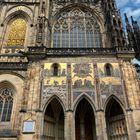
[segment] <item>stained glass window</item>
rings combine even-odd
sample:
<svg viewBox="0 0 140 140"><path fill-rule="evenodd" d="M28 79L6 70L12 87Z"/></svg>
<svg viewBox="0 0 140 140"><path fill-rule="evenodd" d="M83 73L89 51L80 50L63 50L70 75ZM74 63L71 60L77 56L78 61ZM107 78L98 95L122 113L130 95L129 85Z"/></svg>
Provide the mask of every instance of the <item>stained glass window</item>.
<svg viewBox="0 0 140 140"><path fill-rule="evenodd" d="M0 121L5 122L10 121L11 117L12 110L13 106L13 91L11 89L3 88L5 89L1 89L0 92Z"/></svg>
<svg viewBox="0 0 140 140"><path fill-rule="evenodd" d="M73 9L73 10L68 12L64 12L61 14L56 22L53 27L53 42L52 47L57 48L97 48L102 47L102 37L100 32L100 28L96 20L91 13L87 12L84 12L79 9Z"/></svg>
<svg viewBox="0 0 140 140"><path fill-rule="evenodd" d="M27 25L26 21L24 19L20 18L19 18L15 20L10 24L9 29L8 37L7 46L24 46L25 38L26 31Z"/></svg>

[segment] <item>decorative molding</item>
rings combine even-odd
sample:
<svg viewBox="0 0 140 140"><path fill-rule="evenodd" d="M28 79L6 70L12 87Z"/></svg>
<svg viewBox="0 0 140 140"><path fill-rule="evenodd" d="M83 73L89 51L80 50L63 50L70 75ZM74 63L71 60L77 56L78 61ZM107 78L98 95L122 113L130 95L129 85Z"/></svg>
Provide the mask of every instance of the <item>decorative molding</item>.
<svg viewBox="0 0 140 140"><path fill-rule="evenodd" d="M28 62L27 58L23 55L21 54L0 54L0 70L17 70L21 71L20 70L24 71L27 70Z"/></svg>
<svg viewBox="0 0 140 140"><path fill-rule="evenodd" d="M119 55L122 56L129 57L128 53L129 54L130 54L134 56L134 52L133 48L122 47L106 48L48 48L44 46L40 46L42 47L28 47L28 51L23 53L24 54L30 59L28 60L35 59L42 59L48 57L54 57L63 56L67 57L76 56L87 56L104 55L113 55L118 57Z"/></svg>

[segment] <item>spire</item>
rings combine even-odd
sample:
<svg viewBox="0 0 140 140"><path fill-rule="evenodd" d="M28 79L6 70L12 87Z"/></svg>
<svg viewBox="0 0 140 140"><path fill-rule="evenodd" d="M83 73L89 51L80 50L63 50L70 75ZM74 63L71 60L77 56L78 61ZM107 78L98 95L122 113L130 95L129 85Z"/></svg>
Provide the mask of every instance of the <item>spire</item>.
<svg viewBox="0 0 140 140"><path fill-rule="evenodd" d="M140 32L140 28L136 20L135 22L133 18L131 15L131 20L134 32L134 33L139 34Z"/></svg>
<svg viewBox="0 0 140 140"><path fill-rule="evenodd" d="M132 32L132 28L130 24L127 16L125 12L124 17L125 15L125 20L127 32Z"/></svg>
<svg viewBox="0 0 140 140"><path fill-rule="evenodd" d="M127 17L126 13L124 14L125 18L126 25L130 24L129 23L128 17Z"/></svg>
<svg viewBox="0 0 140 140"><path fill-rule="evenodd" d="M125 12L124 16L125 16L126 29L127 33L128 43L129 46L133 46L134 47L135 46L135 42L133 30L131 25L130 24L127 16Z"/></svg>
<svg viewBox="0 0 140 140"><path fill-rule="evenodd" d="M134 24L134 20L132 15L131 17L131 21L133 25Z"/></svg>

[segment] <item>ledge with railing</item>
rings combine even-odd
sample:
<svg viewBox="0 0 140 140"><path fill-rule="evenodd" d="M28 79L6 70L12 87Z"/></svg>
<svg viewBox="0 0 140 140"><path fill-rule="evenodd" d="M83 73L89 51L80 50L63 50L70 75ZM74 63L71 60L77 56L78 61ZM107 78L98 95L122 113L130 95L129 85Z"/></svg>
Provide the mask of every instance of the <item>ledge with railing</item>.
<svg viewBox="0 0 140 140"><path fill-rule="evenodd" d="M31 56L33 56L37 58L37 55L40 59L42 55L42 58L46 57L50 57L54 56L52 57L63 56L67 57L74 56L89 56L104 55L104 56L107 55L115 55L122 54L120 55L125 54L132 54L133 56L134 52L134 51L132 47L131 48L129 47L120 47L104 48L48 48L44 46L40 46L42 47L28 47L28 50L25 54L30 57Z"/></svg>
<svg viewBox="0 0 140 140"><path fill-rule="evenodd" d="M16 3L27 4L25 3L31 4L35 4L36 3L37 4L41 2L38 0L1 0L1 2L6 3Z"/></svg>
<svg viewBox="0 0 140 140"><path fill-rule="evenodd" d="M128 58L133 58L135 55L133 48L127 47L121 47L103 48L48 48L44 46L36 47L28 47L28 49L26 52L22 51L21 51L17 53L10 53L0 54L0 70L27 70L28 62L31 61L41 60L50 57L74 57L83 56L88 57L86 56L93 57L98 57L102 56L106 57L110 56L115 57Z"/></svg>
<svg viewBox="0 0 140 140"><path fill-rule="evenodd" d="M27 58L23 55L18 53L19 54L0 54L0 70L27 70L28 62Z"/></svg>

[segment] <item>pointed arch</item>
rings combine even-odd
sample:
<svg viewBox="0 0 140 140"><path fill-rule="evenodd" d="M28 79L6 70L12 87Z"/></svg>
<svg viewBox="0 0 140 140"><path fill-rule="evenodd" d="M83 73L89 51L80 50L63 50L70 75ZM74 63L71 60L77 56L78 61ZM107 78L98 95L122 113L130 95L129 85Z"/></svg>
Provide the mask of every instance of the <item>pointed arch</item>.
<svg viewBox="0 0 140 140"><path fill-rule="evenodd" d="M7 15L3 22L1 23L4 25L3 28L4 31L2 35L0 36L2 36L2 40L1 44L2 48L2 52L7 52L5 53L12 52L10 53L16 52L23 49L26 49L27 44L29 40L29 35L30 37L31 31L30 33L31 28L28 28L33 24L32 21L30 14L29 16L29 11L26 12L25 10L16 10L15 11L16 7L13 9L11 9L11 12L7 13ZM21 22L17 22L17 24L18 24L20 28L15 28L15 30L13 28L13 32L11 27L14 27L14 26L14 22L18 21L19 19ZM8 41L9 39L11 45L9 45ZM15 33L15 31L16 31L21 33ZM10 33L11 30L11 35L9 35ZM9 36L11 36L10 40L9 37ZM12 24L13 24L13 25L13 26L11 26ZM22 24L20 23L22 22Z"/></svg>
<svg viewBox="0 0 140 140"><path fill-rule="evenodd" d="M23 80L25 80L25 77L22 75L16 72L13 72L9 71L11 72L5 71L7 72L0 72L0 75L7 74L16 76L22 79ZM10 83L11 83L11 82L10 81Z"/></svg>
<svg viewBox="0 0 140 140"><path fill-rule="evenodd" d="M91 101L86 95L82 95L84 96L81 96L77 102L76 102L74 110L75 124L75 139L77 140L84 139L88 139L93 140L97 139L96 134L96 129L95 114L95 110Z"/></svg>
<svg viewBox="0 0 140 140"><path fill-rule="evenodd" d="M123 110L124 113L127 113L125 111L125 107L121 100L116 96L113 94L109 96L105 102L104 107L105 112L106 110L106 109L109 103L113 100L115 100L120 106Z"/></svg>
<svg viewBox="0 0 140 140"><path fill-rule="evenodd" d="M44 114L47 107L51 102L51 101L55 99L59 102L62 107L65 113L66 109L65 104L64 103L60 97L57 95L55 94L49 98L46 102L43 108L43 110Z"/></svg>
<svg viewBox="0 0 140 140"><path fill-rule="evenodd" d="M2 80L4 81L0 81L0 89L3 88L9 87L10 88L14 90L15 93L16 91L16 86L15 88L14 84L7 80Z"/></svg>
<svg viewBox="0 0 140 140"><path fill-rule="evenodd" d="M7 34L8 38L7 39L7 45L8 47L12 47L17 46L15 47L20 47L24 46L26 35L27 27L27 23L24 18L18 17L19 18L15 18L9 25L9 26Z"/></svg>
<svg viewBox="0 0 140 140"><path fill-rule="evenodd" d="M77 107L79 103L82 99L86 99L88 101L92 108L94 112L95 115L96 109L94 102L90 99L89 95L88 95L85 93L82 94L82 95L77 98L73 104L73 112L75 112Z"/></svg>
<svg viewBox="0 0 140 140"><path fill-rule="evenodd" d="M59 97L54 95L54 96L50 98L45 109L44 116L44 131L43 133L44 137L51 139L59 139L64 140L64 115L65 117L64 112L65 114L64 110L64 106L61 104L63 104L59 98Z"/></svg>
<svg viewBox="0 0 140 140"><path fill-rule="evenodd" d="M15 11L11 13L4 19L3 24L6 25L11 21L16 18L20 17L25 19L26 21L27 22L31 24L32 23L31 18L28 13L22 10L20 10L16 11L18 10Z"/></svg>
<svg viewBox="0 0 140 140"><path fill-rule="evenodd" d="M56 19L59 18L59 17L61 13L66 11L67 12L72 10L73 9L78 8L82 10L83 11L87 12L87 11L91 13L92 15L93 13L93 15L97 20L97 21L101 24L99 25L103 27L104 25L103 24L103 20L101 16L100 17L100 13L99 13L95 10L90 8L90 7L83 5L85 4L79 3L78 4L76 3L72 4L70 4L66 6L61 9L54 15L56 18Z"/></svg>
<svg viewBox="0 0 140 140"><path fill-rule="evenodd" d="M52 27L52 42L51 47L56 48L98 48L102 47L103 43L102 34L103 25L100 24L103 23L98 20L99 16L97 16L95 10L94 12L88 9L91 9L81 5L73 4L70 6L66 6L66 7L61 9L60 12L56 13L55 18L57 20L53 20Z"/></svg>
<svg viewBox="0 0 140 140"><path fill-rule="evenodd" d="M0 101L1 99L0 103L1 101L0 106L0 122L9 122L11 119L12 112L13 108L13 104L15 92L15 87L8 81L4 81L0 82Z"/></svg>
<svg viewBox="0 0 140 140"><path fill-rule="evenodd" d="M105 111L105 115L107 130L107 135L109 140L115 140L113 139L117 140L122 139L128 140L128 134L126 121L124 108L123 107L119 101L115 96L111 96L108 101L106 105Z"/></svg>

